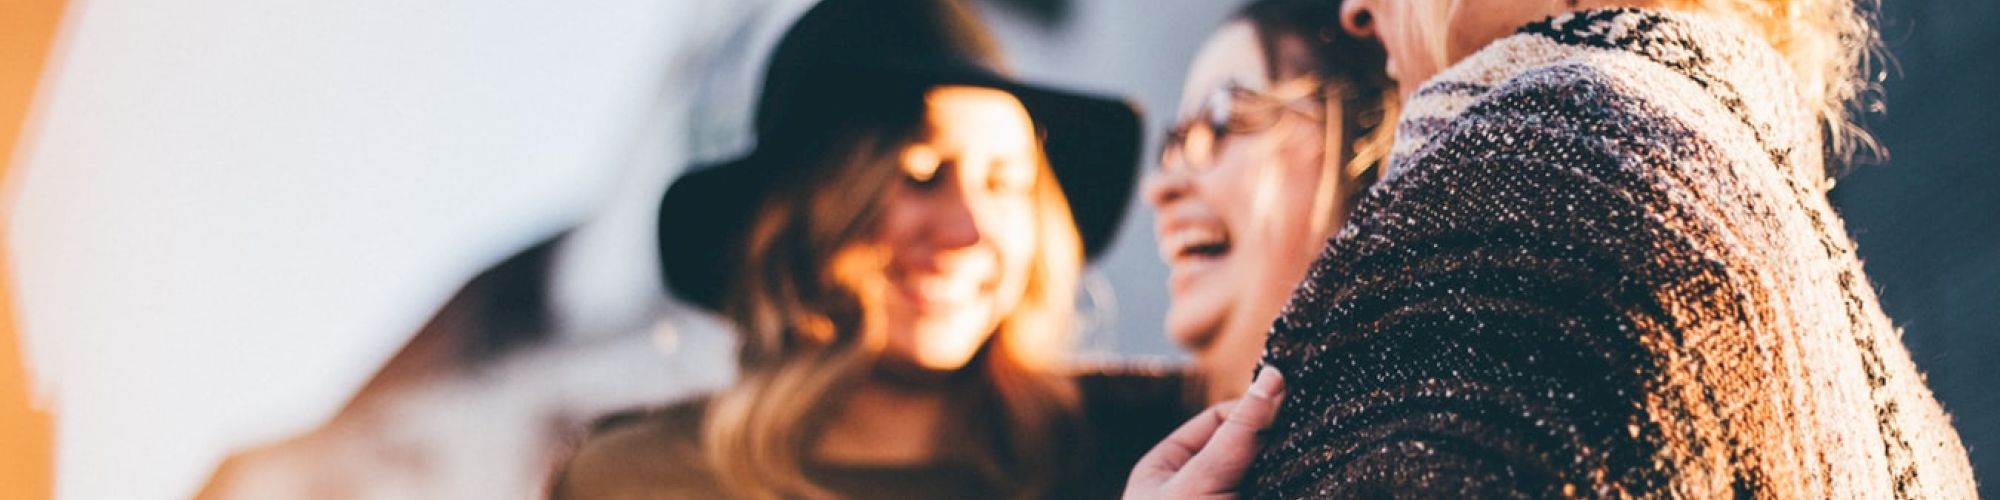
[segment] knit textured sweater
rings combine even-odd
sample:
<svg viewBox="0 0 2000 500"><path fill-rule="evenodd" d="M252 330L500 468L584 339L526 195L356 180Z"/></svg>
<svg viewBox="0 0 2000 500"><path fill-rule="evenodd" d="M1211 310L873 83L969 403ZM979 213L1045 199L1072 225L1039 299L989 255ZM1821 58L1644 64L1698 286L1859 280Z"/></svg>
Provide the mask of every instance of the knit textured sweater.
<svg viewBox="0 0 2000 500"><path fill-rule="evenodd" d="M1387 497L1972 498L1976 496L1967 454L1869 285L1840 219L1824 195L1822 134L1784 60L1751 31L1729 21L1687 14L1617 9L1574 13L1531 24L1453 65L1418 88L1407 103L1389 167L1312 267L1271 333L1265 362L1287 374L1288 397L1248 480L1251 498Z"/></svg>

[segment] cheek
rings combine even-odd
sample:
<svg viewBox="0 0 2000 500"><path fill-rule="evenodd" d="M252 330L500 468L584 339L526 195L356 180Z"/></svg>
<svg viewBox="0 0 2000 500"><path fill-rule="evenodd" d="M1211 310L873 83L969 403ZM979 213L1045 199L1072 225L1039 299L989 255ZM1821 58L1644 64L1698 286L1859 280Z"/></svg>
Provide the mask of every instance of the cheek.
<svg viewBox="0 0 2000 500"><path fill-rule="evenodd" d="M913 241L917 228L922 225L923 212L908 194L893 188L889 193L885 194L882 199L878 218L869 232L872 241L892 246L901 246L901 242Z"/></svg>
<svg viewBox="0 0 2000 500"><path fill-rule="evenodd" d="M992 205L991 219L982 224L982 236L994 259L996 274L993 278L994 319L1006 316L1024 299L1032 272L1032 265L1039 251L1041 243L1032 203L1004 201Z"/></svg>
<svg viewBox="0 0 2000 500"><path fill-rule="evenodd" d="M1412 44L1411 30L1405 29L1407 23L1405 20L1408 15L1404 2L1384 2L1374 10L1374 26L1385 51L1391 59L1402 60L1414 55L1410 51Z"/></svg>
<svg viewBox="0 0 2000 500"><path fill-rule="evenodd" d="M1287 166L1285 179L1272 194L1265 216L1256 222L1254 230L1262 244L1260 265L1288 268L1298 261L1309 259L1315 238L1314 221L1320 209L1319 197L1320 169L1315 165L1292 164Z"/></svg>
<svg viewBox="0 0 2000 500"><path fill-rule="evenodd" d="M1300 125L1286 130L1283 139L1274 140L1259 166L1234 175L1242 185L1237 220L1248 253L1255 254L1252 263L1265 278L1290 278L1289 273L1272 272L1272 269L1290 269L1313 245L1309 243L1315 239L1314 227L1321 204L1318 199L1324 168L1323 127Z"/></svg>
<svg viewBox="0 0 2000 500"><path fill-rule="evenodd" d="M1246 230L1259 239L1258 244L1268 244L1271 231L1291 231L1290 224L1307 224L1313 195L1316 191L1322 159L1322 129L1315 126L1292 126L1275 130L1252 141L1237 143L1230 160L1201 181L1208 200L1214 206L1234 214L1229 217L1234 230Z"/></svg>
<svg viewBox="0 0 2000 500"><path fill-rule="evenodd" d="M1034 257L1039 241L1035 213L1031 201L1022 200L1003 202L993 223L987 226L985 237L991 238L1004 272L1009 281L1021 281L1026 277L1028 265Z"/></svg>
<svg viewBox="0 0 2000 500"><path fill-rule="evenodd" d="M1325 148L1326 137L1324 128L1316 124L1299 123L1295 126L1286 127L1283 144L1280 151L1288 167L1286 175L1295 178L1302 172L1310 174L1321 162L1320 154Z"/></svg>
<svg viewBox="0 0 2000 500"><path fill-rule="evenodd" d="M1212 207L1228 212L1249 212L1254 200L1265 194L1259 191L1269 187L1262 186L1269 175L1281 173L1271 170L1272 164L1280 152L1278 143L1271 140L1269 133L1255 136L1233 138L1222 151L1213 170L1198 176L1194 181L1204 198ZM1230 223L1239 223L1247 221L1237 220Z"/></svg>

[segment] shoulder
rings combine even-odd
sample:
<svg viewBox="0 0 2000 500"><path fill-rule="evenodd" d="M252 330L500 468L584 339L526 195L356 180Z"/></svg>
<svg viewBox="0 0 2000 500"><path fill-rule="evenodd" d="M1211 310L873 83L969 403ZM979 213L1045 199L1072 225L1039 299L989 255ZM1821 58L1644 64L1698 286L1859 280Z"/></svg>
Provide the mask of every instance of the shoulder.
<svg viewBox="0 0 2000 500"><path fill-rule="evenodd" d="M1400 153L1384 186L1395 189L1391 200L1434 205L1474 195L1482 204L1542 206L1556 194L1579 207L1598 207L1594 213L1570 213L1570 209L1530 211L1552 216L1604 216L1641 211L1689 212L1667 207L1687 203L1686 193L1715 191L1720 181L1770 170L1770 158L1748 128L1690 80L1659 65L1622 54L1584 54L1525 69L1485 89L1449 119L1407 122L1427 139ZM1491 211L1424 210L1457 219Z"/></svg>
<svg viewBox="0 0 2000 500"><path fill-rule="evenodd" d="M1782 59L1758 59L1776 54L1684 34L1682 30L1656 27L1677 23L1666 19L1646 19L1654 14L1634 12L1604 12L1528 25L1516 34L1496 41L1440 73L1413 98L1413 114L1424 115L1424 94L1448 96L1429 102L1444 105L1440 110L1465 109L1466 113L1453 117L1474 120L1502 115L1564 117L1582 120L1661 119L1689 120L1699 114L1732 122L1767 122L1753 118L1766 113L1743 111L1746 101L1775 101L1763 107L1789 104L1774 87L1791 88L1765 80L1786 80L1784 67L1761 70L1753 67L1782 63Z"/></svg>
<svg viewBox="0 0 2000 500"><path fill-rule="evenodd" d="M1459 230L1495 230L1525 241L1592 249L1586 252L1645 267L1673 260L1682 265L1724 257L1713 248L1721 223L1767 225L1774 223L1763 216L1794 196L1794 182L1775 162L1782 153L1766 148L1758 132L1688 77L1666 66L1627 53L1580 53L1521 70L1487 88L1452 118L1435 126L1423 144L1396 161L1395 172L1378 191L1390 192L1376 200L1364 199L1354 218L1401 227L1412 218L1436 221L1416 226L1437 231L1376 233L1403 241L1465 233Z"/></svg>
<svg viewBox="0 0 2000 500"><path fill-rule="evenodd" d="M1733 109L1743 107L1729 80L1700 80L1671 66L1631 53L1563 47L1564 55L1523 68L1491 86L1432 134L1430 153L1439 160L1474 161L1503 158L1521 167L1645 168L1662 169L1713 166L1719 163L1763 163L1770 160L1760 139L1764 133Z"/></svg>
<svg viewBox="0 0 2000 500"><path fill-rule="evenodd" d="M557 472L551 486L551 499L589 498L637 499L698 497L715 490L712 474L705 462L700 437L707 399L698 399L665 407L622 412L603 417L593 424L589 435Z"/></svg>
<svg viewBox="0 0 2000 500"><path fill-rule="evenodd" d="M1688 110L1702 95L1683 95L1679 91L1693 83L1656 65L1620 55L1606 55L1574 58L1524 71L1500 84L1453 121L1453 128L1437 138L1440 145L1473 148L1461 151L1497 153L1518 152L1535 153L1547 161L1612 159L1626 157L1642 149L1665 146L1672 142L1702 137L1690 123ZM1587 156L1563 156L1565 152Z"/></svg>

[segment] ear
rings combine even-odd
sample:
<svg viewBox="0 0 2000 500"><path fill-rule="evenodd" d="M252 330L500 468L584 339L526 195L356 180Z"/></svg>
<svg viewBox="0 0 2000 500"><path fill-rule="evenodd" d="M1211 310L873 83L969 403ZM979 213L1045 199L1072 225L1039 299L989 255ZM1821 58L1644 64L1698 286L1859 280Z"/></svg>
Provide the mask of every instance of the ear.
<svg viewBox="0 0 2000 500"><path fill-rule="evenodd" d="M1376 35L1376 28L1372 11L1372 0L1342 0L1340 4L1339 12L1341 28L1354 37L1365 39L1373 39Z"/></svg>

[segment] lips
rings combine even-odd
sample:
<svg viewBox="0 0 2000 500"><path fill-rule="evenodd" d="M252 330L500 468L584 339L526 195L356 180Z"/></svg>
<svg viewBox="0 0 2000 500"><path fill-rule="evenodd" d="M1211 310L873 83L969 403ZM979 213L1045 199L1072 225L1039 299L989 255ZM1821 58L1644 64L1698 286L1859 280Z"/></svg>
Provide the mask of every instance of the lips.
<svg viewBox="0 0 2000 500"><path fill-rule="evenodd" d="M1192 258L1213 258L1226 255L1230 248L1230 240L1227 230L1221 226L1203 225L1190 225L1171 230L1162 234L1160 238L1159 248L1162 259L1171 262Z"/></svg>
<svg viewBox="0 0 2000 500"><path fill-rule="evenodd" d="M1167 217L1162 220L1158 235L1158 250L1163 261L1167 263L1172 271L1169 286L1171 292L1177 295L1188 290L1194 281L1228 256L1232 248L1230 233L1219 220L1208 217L1183 218Z"/></svg>
<svg viewBox="0 0 2000 500"><path fill-rule="evenodd" d="M986 296L993 288L993 280L986 279L992 275L990 266L967 263L947 269L906 270L895 277L896 288L922 310L935 306L954 306L976 302Z"/></svg>

